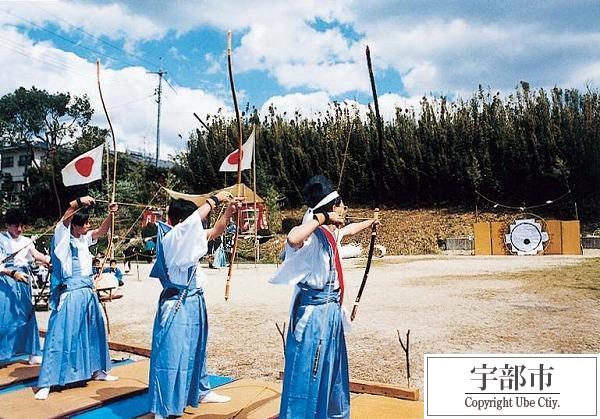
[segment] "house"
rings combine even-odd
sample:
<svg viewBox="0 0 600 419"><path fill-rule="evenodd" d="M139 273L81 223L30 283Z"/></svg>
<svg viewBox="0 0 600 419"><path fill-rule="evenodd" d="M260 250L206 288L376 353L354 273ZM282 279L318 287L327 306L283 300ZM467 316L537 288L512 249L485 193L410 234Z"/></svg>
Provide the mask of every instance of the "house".
<svg viewBox="0 0 600 419"><path fill-rule="evenodd" d="M0 147L1 164L0 167L1 178L0 176L1 189L6 192L22 192L28 184L26 173L26 169L34 164L40 165L47 154L48 149L46 144L42 143L34 144L33 148L25 144Z"/></svg>
<svg viewBox="0 0 600 419"><path fill-rule="evenodd" d="M125 154L129 157L128 158L134 162L140 163L152 166L156 165L155 164L155 157L143 153L138 151L126 150ZM174 167L174 163L168 160L158 159L158 168L169 169Z"/></svg>

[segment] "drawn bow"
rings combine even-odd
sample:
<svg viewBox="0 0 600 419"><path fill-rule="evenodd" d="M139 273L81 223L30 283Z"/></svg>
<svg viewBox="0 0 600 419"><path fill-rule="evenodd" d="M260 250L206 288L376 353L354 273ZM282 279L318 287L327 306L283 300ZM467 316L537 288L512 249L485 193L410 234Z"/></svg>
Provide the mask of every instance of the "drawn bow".
<svg viewBox="0 0 600 419"><path fill-rule="evenodd" d="M382 123L379 110L378 100L370 53L368 45L365 51L373 96L376 120L376 128L378 143L378 163L373 166L378 168L380 181L375 188L377 202L379 203L381 199L381 182L383 179L383 142ZM369 252L364 274L351 314L351 320L355 319L360 301L366 285L372 261L377 233L377 228L376 223L373 223L369 248ZM377 222L379 218L379 208L376 207L374 211L374 218Z"/></svg>
<svg viewBox="0 0 600 419"><path fill-rule="evenodd" d="M241 196L241 170L242 152L243 140L242 123L238 106L235 88L232 66L232 34L230 30L227 35L227 48L228 70L233 103L236 115L236 119L238 127L238 151L237 174L237 197ZM229 298L230 292L230 285L233 272L233 268L238 246L238 240L240 225L240 212L237 210L236 217L236 229L234 234L234 238L231 259L228 270L228 275L226 280L225 293L224 297L226 302Z"/></svg>
<svg viewBox="0 0 600 419"><path fill-rule="evenodd" d="M116 184L117 162L117 158L116 141L113 127L103 97L100 79L100 62L98 58L96 63L97 71L97 82L99 94L105 116L106 116L111 134L114 155L113 166L112 189L110 203L115 202L116 198ZM110 212L111 220L110 232L107 251L106 252L107 257L102 261L96 281L100 278L104 269L104 266L108 257L114 258L114 246L113 248L115 232L115 216L114 212ZM101 303L106 317L108 334L110 335L110 321L104 300ZM107 151L107 162L110 154ZM96 283L93 284L96 288Z"/></svg>

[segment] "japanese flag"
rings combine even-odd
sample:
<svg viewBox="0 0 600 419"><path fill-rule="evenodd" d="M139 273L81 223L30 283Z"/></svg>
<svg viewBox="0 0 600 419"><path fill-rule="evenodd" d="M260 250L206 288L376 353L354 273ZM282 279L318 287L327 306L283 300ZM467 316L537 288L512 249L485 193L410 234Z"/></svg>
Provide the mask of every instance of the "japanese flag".
<svg viewBox="0 0 600 419"><path fill-rule="evenodd" d="M61 171L64 186L69 186L85 184L101 179L101 173L104 144L97 147L77 157L65 166Z"/></svg>
<svg viewBox="0 0 600 419"><path fill-rule="evenodd" d="M247 141L243 144L242 148L241 165L241 170L251 169L255 136L254 128L251 134ZM236 150L228 155L223 162L220 167L219 171L224 172L230 172L237 171L238 163L238 151L240 150Z"/></svg>

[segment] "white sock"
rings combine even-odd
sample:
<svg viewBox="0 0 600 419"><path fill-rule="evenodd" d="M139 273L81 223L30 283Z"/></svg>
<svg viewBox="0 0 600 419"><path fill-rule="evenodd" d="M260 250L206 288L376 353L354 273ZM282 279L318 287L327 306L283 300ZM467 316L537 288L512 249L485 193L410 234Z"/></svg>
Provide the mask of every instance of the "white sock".
<svg viewBox="0 0 600 419"><path fill-rule="evenodd" d="M166 419L165 417L159 414L154 414L154 418L157 419Z"/></svg>
<svg viewBox="0 0 600 419"><path fill-rule="evenodd" d="M29 355L29 358L28 363L31 365L38 365L42 363L42 356L36 355Z"/></svg>
<svg viewBox="0 0 600 419"><path fill-rule="evenodd" d="M230 401L232 399L228 396L220 395L210 390L207 394L202 397L200 402L203 403L225 403Z"/></svg>
<svg viewBox="0 0 600 419"><path fill-rule="evenodd" d="M92 377L93 380L102 381L117 381L119 377L111 375L110 375L105 372L101 370L99 370L94 373Z"/></svg>
<svg viewBox="0 0 600 419"><path fill-rule="evenodd" d="M41 388L35 393L34 398L38 400L46 400L48 397L50 389L49 387L43 387L45 388Z"/></svg>

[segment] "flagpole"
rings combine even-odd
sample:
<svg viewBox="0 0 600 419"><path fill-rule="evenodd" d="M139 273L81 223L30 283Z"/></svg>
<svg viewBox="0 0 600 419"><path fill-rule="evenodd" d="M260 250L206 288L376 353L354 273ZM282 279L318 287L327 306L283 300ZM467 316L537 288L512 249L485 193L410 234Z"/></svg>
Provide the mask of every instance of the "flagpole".
<svg viewBox="0 0 600 419"><path fill-rule="evenodd" d="M256 143L257 139L256 128L255 124L254 130L254 134L255 134L254 138L252 155L253 161L253 179L254 201L254 212L253 210L254 216L254 244L255 264L255 268L258 261L258 240L257 236L258 224L258 220L256 204L257 187L256 182Z"/></svg>

